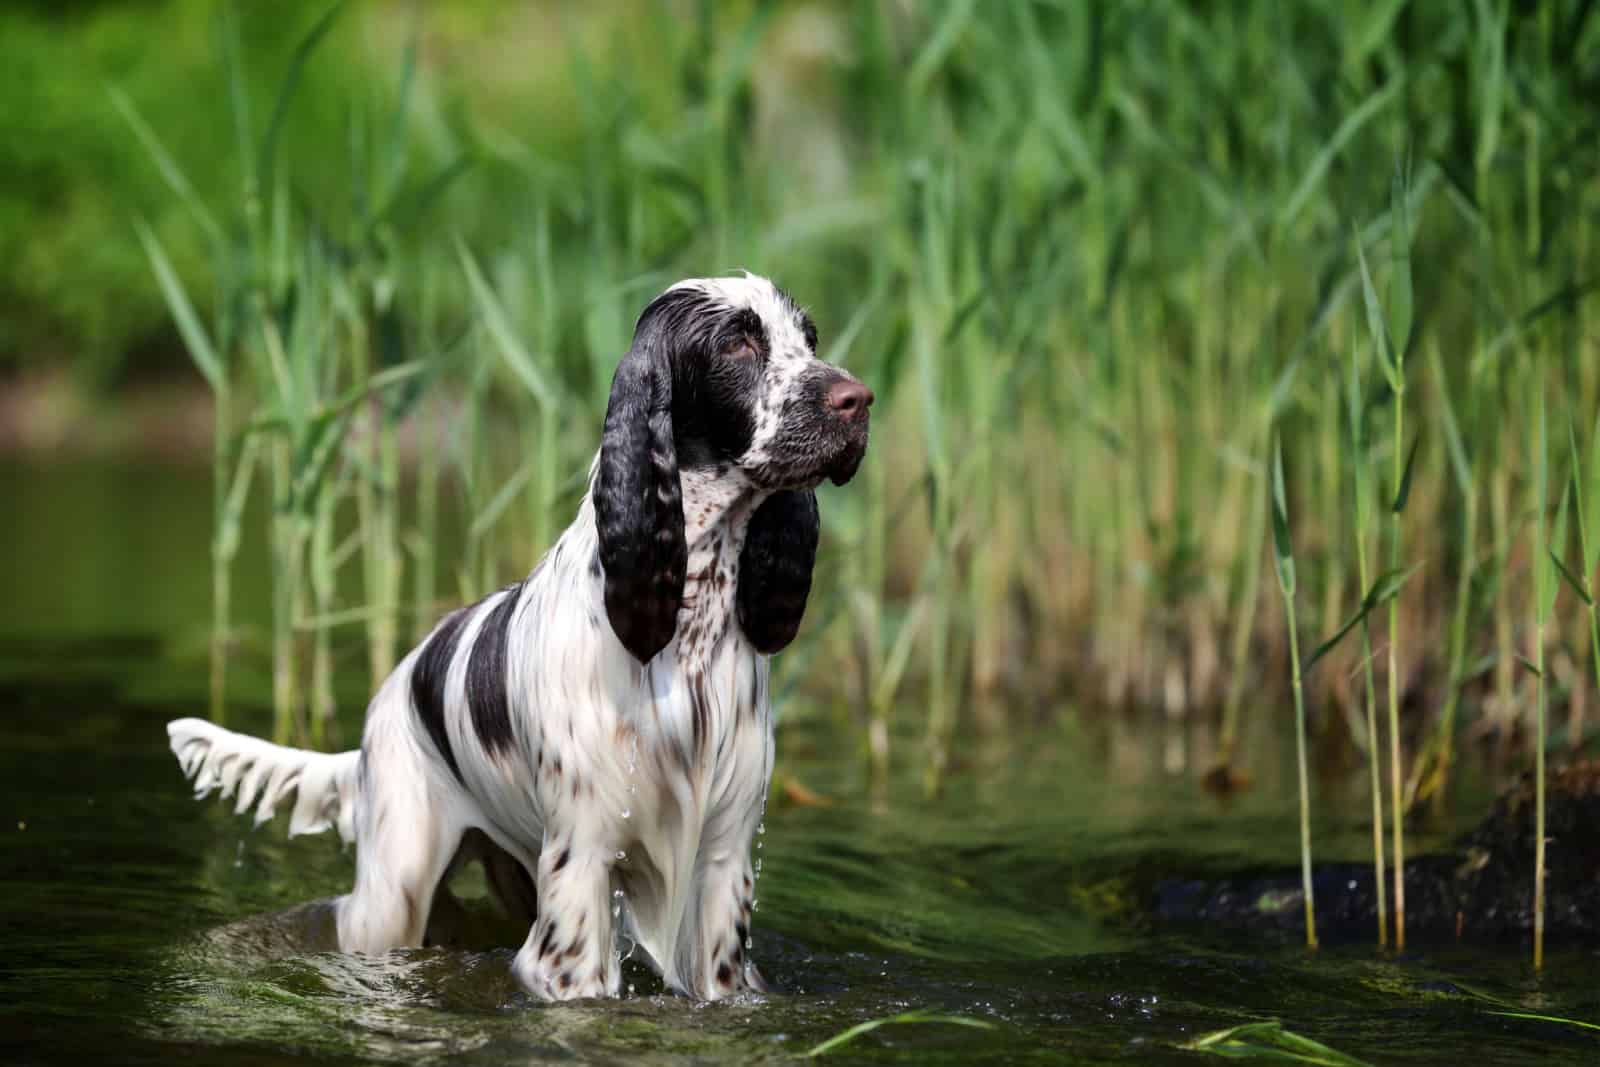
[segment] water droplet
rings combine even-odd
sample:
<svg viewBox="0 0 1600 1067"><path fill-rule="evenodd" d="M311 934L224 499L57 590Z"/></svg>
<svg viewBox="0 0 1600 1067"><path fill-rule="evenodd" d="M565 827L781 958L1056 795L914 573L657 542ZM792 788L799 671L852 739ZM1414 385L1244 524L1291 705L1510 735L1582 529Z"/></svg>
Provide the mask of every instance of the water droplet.
<svg viewBox="0 0 1600 1067"><path fill-rule="evenodd" d="M615 855L615 859L619 862L626 862L627 856L625 850L618 849Z"/></svg>
<svg viewBox="0 0 1600 1067"><path fill-rule="evenodd" d="M629 996L635 995L636 989L634 983L629 983L627 988L627 992Z"/></svg>
<svg viewBox="0 0 1600 1067"><path fill-rule="evenodd" d="M748 951L753 949L753 938L748 936L746 937L744 944L744 948Z"/></svg>
<svg viewBox="0 0 1600 1067"><path fill-rule="evenodd" d="M624 808L621 812L621 817L626 820L631 818L631 808Z"/></svg>
<svg viewBox="0 0 1600 1067"><path fill-rule="evenodd" d="M758 909L759 905L758 899L752 898L751 905L751 910L753 911Z"/></svg>
<svg viewBox="0 0 1600 1067"><path fill-rule="evenodd" d="M759 835L764 835L765 831L764 821L758 824L757 833Z"/></svg>

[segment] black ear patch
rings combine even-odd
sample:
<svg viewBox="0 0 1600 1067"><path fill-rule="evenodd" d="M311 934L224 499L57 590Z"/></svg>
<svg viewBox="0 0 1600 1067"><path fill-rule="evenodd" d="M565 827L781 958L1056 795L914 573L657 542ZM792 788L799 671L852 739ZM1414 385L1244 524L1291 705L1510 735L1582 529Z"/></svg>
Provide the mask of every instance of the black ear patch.
<svg viewBox="0 0 1600 1067"><path fill-rule="evenodd" d="M612 383L593 495L607 616L620 642L642 663L648 663L672 638L683 593L687 561L684 520L672 412L672 372L660 316L652 306L639 321L632 348L619 364Z"/></svg>
<svg viewBox="0 0 1600 1067"><path fill-rule="evenodd" d="M750 520L740 558L737 598L738 620L749 641L760 652L771 655L787 646L795 637L803 617L811 583L820 531L819 514L814 492L807 490L787 490L774 493L758 508Z"/></svg>

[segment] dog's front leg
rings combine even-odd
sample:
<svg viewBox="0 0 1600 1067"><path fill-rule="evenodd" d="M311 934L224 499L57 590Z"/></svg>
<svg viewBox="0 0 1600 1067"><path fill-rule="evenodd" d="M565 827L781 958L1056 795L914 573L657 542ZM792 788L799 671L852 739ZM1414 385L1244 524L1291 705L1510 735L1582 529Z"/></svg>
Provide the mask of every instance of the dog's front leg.
<svg viewBox="0 0 1600 1067"><path fill-rule="evenodd" d="M571 833L550 835L541 851L537 874L538 918L512 964L516 980L536 995L549 1001L618 995L620 987L620 965L615 956L610 890L611 851L592 842L576 841Z"/></svg>
<svg viewBox="0 0 1600 1067"><path fill-rule="evenodd" d="M694 984L693 994L710 1001L743 992L766 992L768 987L750 955L751 939L750 931L754 900L754 877L746 847L740 851L704 858L697 921L692 935L697 941L692 950L692 973L684 976Z"/></svg>

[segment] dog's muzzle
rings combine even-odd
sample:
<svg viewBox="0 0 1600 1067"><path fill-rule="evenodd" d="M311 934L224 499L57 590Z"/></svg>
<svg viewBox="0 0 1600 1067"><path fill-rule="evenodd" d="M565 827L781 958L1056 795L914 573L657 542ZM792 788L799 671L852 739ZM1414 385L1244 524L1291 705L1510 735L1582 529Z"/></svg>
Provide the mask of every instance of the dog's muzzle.
<svg viewBox="0 0 1600 1067"><path fill-rule="evenodd" d="M870 408L874 400L874 395L870 388L853 378L841 377L827 388L823 399L839 436L840 447L832 462L827 467L826 474L835 485L844 485L854 476L865 454L869 436Z"/></svg>

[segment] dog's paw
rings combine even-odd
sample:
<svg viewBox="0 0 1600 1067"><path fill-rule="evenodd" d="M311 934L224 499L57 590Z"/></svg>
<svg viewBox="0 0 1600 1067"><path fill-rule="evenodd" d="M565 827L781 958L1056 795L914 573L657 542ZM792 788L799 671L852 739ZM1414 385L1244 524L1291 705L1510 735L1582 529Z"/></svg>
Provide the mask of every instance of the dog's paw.
<svg viewBox="0 0 1600 1067"><path fill-rule="evenodd" d="M620 984L620 970L616 965L594 960L588 952L566 953L547 953L541 956L525 947L512 961L512 972L518 984L535 996L547 1001L562 1001L617 996Z"/></svg>

